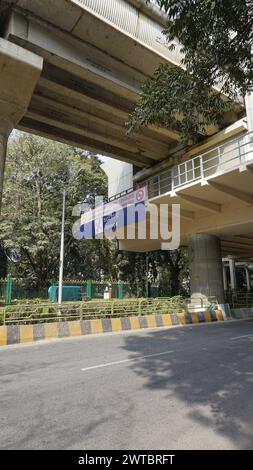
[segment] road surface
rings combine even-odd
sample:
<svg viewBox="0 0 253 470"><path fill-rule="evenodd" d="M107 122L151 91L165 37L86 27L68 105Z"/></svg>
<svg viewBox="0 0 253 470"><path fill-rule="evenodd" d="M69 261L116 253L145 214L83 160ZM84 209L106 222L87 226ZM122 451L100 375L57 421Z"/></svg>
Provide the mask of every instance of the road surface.
<svg viewBox="0 0 253 470"><path fill-rule="evenodd" d="M4 347L0 349L1 380L0 385L0 449L138 449L253 449L253 321L239 321L230 323L208 324L167 329L156 329L41 342L33 344Z"/></svg>

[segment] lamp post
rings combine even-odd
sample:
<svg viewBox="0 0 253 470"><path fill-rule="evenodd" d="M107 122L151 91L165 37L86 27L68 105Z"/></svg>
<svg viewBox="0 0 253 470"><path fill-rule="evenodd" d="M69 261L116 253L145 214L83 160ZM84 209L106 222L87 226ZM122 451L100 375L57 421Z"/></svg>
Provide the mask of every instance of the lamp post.
<svg viewBox="0 0 253 470"><path fill-rule="evenodd" d="M63 189L63 193L62 214L61 235L60 255L59 274L58 299L58 304L61 305L62 303L62 297L63 279L64 259L64 239L65 219L65 213L66 195L66 191L67 190Z"/></svg>
<svg viewBox="0 0 253 470"><path fill-rule="evenodd" d="M61 305L62 303L63 277L64 265L64 243L65 221L65 214L66 200L66 196L67 192L65 188L63 190L62 212L61 234L60 254L59 273L58 297L58 304ZM79 171L71 175L69 176L71 176L68 181L68 185L74 181L78 178L82 170L79 170Z"/></svg>

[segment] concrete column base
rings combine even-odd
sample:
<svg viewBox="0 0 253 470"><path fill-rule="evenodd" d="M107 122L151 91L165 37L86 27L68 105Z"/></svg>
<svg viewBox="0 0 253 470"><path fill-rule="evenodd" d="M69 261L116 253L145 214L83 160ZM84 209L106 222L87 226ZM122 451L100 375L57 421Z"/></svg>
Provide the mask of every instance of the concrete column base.
<svg viewBox="0 0 253 470"><path fill-rule="evenodd" d="M223 318L224 320L228 320L232 319L231 311L230 306L229 304L218 304L218 309L222 312Z"/></svg>
<svg viewBox="0 0 253 470"><path fill-rule="evenodd" d="M215 297L219 304L225 304L225 300L223 280L223 276L222 261L220 241L216 236L204 234L197 234L191 236L189 240L190 279L191 289L191 294L201 294L207 297Z"/></svg>

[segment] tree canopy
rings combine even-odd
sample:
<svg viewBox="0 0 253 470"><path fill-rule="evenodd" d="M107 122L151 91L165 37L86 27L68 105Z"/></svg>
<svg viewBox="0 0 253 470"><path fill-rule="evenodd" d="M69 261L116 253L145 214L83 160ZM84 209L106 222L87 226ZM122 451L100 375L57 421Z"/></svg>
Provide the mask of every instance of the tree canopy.
<svg viewBox="0 0 253 470"><path fill-rule="evenodd" d="M129 118L128 127L130 131L136 127L154 123L158 123L168 127L174 127L182 132L183 139L186 143L190 139L196 140L198 134L202 136L207 125L221 123L224 114L232 105L232 101L239 95L244 96L247 92L251 91L253 74L252 52L253 30L253 0L157 0L157 5L164 9L168 17L168 22L164 32L170 48L175 47L175 40L180 43L184 57L182 61L183 69L163 64L156 71L153 79L146 81L142 87L140 99L135 111ZM228 99L223 99L225 93Z"/></svg>
<svg viewBox="0 0 253 470"><path fill-rule="evenodd" d="M82 245L72 237L72 225L74 221L72 214L72 209L81 199L91 204L95 202L95 194L107 195L107 184L106 177L100 167L100 163L97 157L68 146L30 135L19 133L10 141L6 169L6 181L4 189L3 210L0 231L0 242L9 260L9 270L11 274L29 279L33 282L44 284L50 279L57 278L58 274L62 202L62 194L63 188L67 188L65 248L65 276L77 275L84 276L95 276L95 272L106 256L106 246L98 243L94 251L94 244L97 240L87 241L85 256L82 252Z"/></svg>
<svg viewBox="0 0 253 470"><path fill-rule="evenodd" d="M24 133L16 133L9 144L4 190L3 209L0 230L0 279L8 274L14 277L26 280L27 284L36 287L48 286L51 280L58 280L62 200L62 188L67 188L65 230L65 250L64 279L114 282L121 280L131 284L131 295L144 295L147 287L147 278L159 287L161 295L179 294L185 287L183 282L188 276L187 256L183 250L167 253L160 251L152 253L131 253L119 251L116 240L98 239L79 241L72 236L72 226L76 219L72 215L73 207L81 201L93 204L96 196L107 196L107 178L101 168L101 162L97 156L69 146Z"/></svg>

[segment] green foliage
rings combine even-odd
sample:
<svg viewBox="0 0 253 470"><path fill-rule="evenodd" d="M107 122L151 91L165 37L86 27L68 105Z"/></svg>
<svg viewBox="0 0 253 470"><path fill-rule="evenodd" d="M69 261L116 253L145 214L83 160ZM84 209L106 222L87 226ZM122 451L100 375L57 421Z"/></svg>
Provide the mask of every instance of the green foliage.
<svg viewBox="0 0 253 470"><path fill-rule="evenodd" d="M147 282L156 284L158 294L165 296L177 294L183 290L183 281L187 276L187 264L182 250L171 253L167 252L141 253L126 253L118 251L118 243L114 240L94 240L78 241L73 238L72 227L75 219L72 215L72 209L78 202L83 201L93 204L96 195L107 195L107 180L97 157L76 149L38 137L18 132L9 144L4 193L2 218L0 229L0 256L5 261L0 263L3 278L7 275L6 254L8 258L8 273L13 277L23 279L19 283L15 282L16 296L21 290L25 293L37 292L36 296L41 296L40 292L46 292L49 282L58 279L62 200L62 189L67 188L65 231L65 251L64 274L65 283L70 279L116 282L120 280L130 283L131 287L130 295L144 296L147 289Z"/></svg>
<svg viewBox="0 0 253 470"><path fill-rule="evenodd" d="M64 145L30 135L19 133L14 137L9 146L3 204L3 211L0 232L0 242L9 258L9 270L11 275L29 279L35 284L46 285L49 279L58 277L59 252L61 224L62 198L62 189L67 188L67 194L65 234L65 273L69 276L81 276L93 277L101 267L107 255L107 247L106 242L98 243L98 240L81 243L75 240L72 235L72 225L74 221L72 214L72 209L81 199L92 204L97 194L106 195L107 191L107 184L106 177L100 167L100 163L96 157Z"/></svg>
<svg viewBox="0 0 253 470"><path fill-rule="evenodd" d="M167 64L161 64L156 70L152 79L145 81L141 88L140 98L134 111L130 116L127 124L128 132L140 130L141 126L146 126L150 124L156 124L179 131L182 135L182 140L186 145L190 140L196 141L200 134L205 134L206 127L223 120L224 112L230 108L231 104L229 100L225 101L221 99L220 93L198 81L190 74L182 69L175 67L171 67Z"/></svg>
<svg viewBox="0 0 253 470"><path fill-rule="evenodd" d="M205 84L213 85L219 83L224 83L223 90L233 95L239 91L243 96L250 89L253 76L252 48L253 32L253 0L189 0L185 1L171 0L158 0L157 4L167 12L168 22L165 32L169 41L177 39L182 46L185 57L183 62L186 67L194 76Z"/></svg>
<svg viewBox="0 0 253 470"><path fill-rule="evenodd" d="M222 124L222 116L232 105L232 100L236 99L239 93L243 96L252 89L253 69L252 55L253 29L253 0L158 0L157 4L168 14L168 22L164 31L171 49L175 48L175 41L179 42L184 56L182 63L183 69L166 65L160 65L156 71L153 79L146 81L142 88L140 98L135 111L130 117L127 126L130 132L148 124L158 124L181 131L183 143L197 140L205 133L208 126L213 124ZM221 97L222 93L227 95L227 100ZM220 92L214 87L219 86Z"/></svg>
<svg viewBox="0 0 253 470"><path fill-rule="evenodd" d="M140 297L144 295L148 287L148 283L157 285L157 296L161 296L165 297L178 295L179 293L186 295L189 289L188 280L189 276L188 271L188 255L186 250L179 249L172 252L168 251L160 251L146 253L124 252L119 252L115 259L115 264L117 265L118 275L121 280L129 282L132 287L131 291L132 295Z"/></svg>

